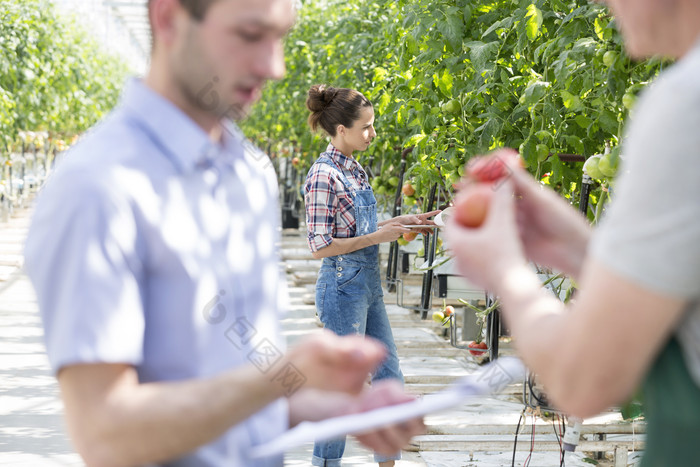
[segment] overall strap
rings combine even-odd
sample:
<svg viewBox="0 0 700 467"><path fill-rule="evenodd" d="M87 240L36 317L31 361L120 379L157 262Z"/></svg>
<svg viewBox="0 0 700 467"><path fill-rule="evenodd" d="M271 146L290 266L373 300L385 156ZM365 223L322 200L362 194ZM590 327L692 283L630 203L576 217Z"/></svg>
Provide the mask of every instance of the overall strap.
<svg viewBox="0 0 700 467"><path fill-rule="evenodd" d="M342 168L326 153L322 153L320 157L317 159L316 163L324 163L336 169L340 175L340 179L343 184L354 201L355 197L355 192L357 191L352 184L345 174Z"/></svg>

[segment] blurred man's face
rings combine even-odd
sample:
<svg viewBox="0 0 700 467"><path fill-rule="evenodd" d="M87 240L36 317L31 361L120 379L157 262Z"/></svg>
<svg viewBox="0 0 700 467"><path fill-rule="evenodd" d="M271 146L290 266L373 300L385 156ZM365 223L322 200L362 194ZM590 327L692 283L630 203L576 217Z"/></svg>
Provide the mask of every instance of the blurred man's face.
<svg viewBox="0 0 700 467"><path fill-rule="evenodd" d="M625 41L626 49L630 55L636 58L642 58L656 55L677 56L675 34L678 24L679 0L605 0L601 2L609 6L615 17Z"/></svg>
<svg viewBox="0 0 700 467"><path fill-rule="evenodd" d="M280 79L285 71L283 48L283 39L295 21L294 0L218 0L212 4L200 22L186 14L180 16L179 34L169 58L177 85L191 105L199 109L240 120L247 114L252 104L259 99L264 83L270 79Z"/></svg>

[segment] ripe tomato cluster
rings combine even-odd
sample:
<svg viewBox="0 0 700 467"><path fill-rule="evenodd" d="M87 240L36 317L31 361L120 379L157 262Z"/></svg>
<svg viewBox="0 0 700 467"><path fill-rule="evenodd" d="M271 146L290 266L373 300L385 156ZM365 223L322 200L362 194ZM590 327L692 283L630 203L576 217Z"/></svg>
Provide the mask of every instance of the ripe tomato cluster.
<svg viewBox="0 0 700 467"><path fill-rule="evenodd" d="M454 315L455 311L454 307L450 305L446 305L443 309L439 311L435 311L432 315L432 319L437 323L441 324L446 327L449 326L449 318Z"/></svg>

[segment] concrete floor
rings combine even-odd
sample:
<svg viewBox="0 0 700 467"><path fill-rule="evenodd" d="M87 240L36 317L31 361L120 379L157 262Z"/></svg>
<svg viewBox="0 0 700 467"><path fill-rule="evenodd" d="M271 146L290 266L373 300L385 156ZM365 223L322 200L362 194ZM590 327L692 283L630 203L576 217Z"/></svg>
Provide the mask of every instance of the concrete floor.
<svg viewBox="0 0 700 467"><path fill-rule="evenodd" d="M0 466L64 466L83 465L79 456L73 452L65 428L57 385L50 372L42 341L42 329L32 288L20 269L22 245L29 222L29 211L21 211L7 223L0 224ZM517 420L523 406L513 394L467 401L464 406L447 414L436 414L425 418L430 432L414 442L411 451L406 451L396 467L430 466L491 467L511 465L513 435L509 431ZM395 305L395 296L388 294L386 300L409 392L419 395L437 391L461 376L469 374L479 368L478 364L464 352L450 347L437 324L419 320L416 314ZM318 267L305 252L303 236L286 234L281 247L288 258L282 266L287 269L290 282L290 311L282 324L289 345L318 328L314 305L309 303L310 284L294 284L294 271L312 272ZM477 440L468 434L481 426L500 427L502 434L492 438L498 447L510 442L510 448L497 451L468 449L469 446L490 446L490 439ZM343 465L372 465L372 454L351 438L347 447ZM287 453L284 465L293 466L310 465L312 447L309 443ZM536 448L530 459L530 465L540 467L559 466L559 452L541 452ZM550 425L540 419L537 423L537 441L554 439ZM582 453L567 455L567 466L590 466ZM515 465L524 465L529 454L527 449L517 452ZM600 423L618 423L613 414ZM631 455L628 462L634 466L640 455ZM599 465L611 465L603 460Z"/></svg>

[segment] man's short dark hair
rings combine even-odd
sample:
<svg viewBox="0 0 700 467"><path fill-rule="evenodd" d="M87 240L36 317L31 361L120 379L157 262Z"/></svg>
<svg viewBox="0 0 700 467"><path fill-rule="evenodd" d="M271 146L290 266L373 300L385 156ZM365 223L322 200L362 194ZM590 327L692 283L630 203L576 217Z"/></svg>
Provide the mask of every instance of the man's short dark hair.
<svg viewBox="0 0 700 467"><path fill-rule="evenodd" d="M204 17L209 7L218 0L178 0L181 4L192 16L195 20L201 21Z"/></svg>
<svg viewBox="0 0 700 467"><path fill-rule="evenodd" d="M218 0L178 0L181 5L187 10L194 19L201 21L204 17L209 7ZM148 4L149 8L153 0L148 0Z"/></svg>

